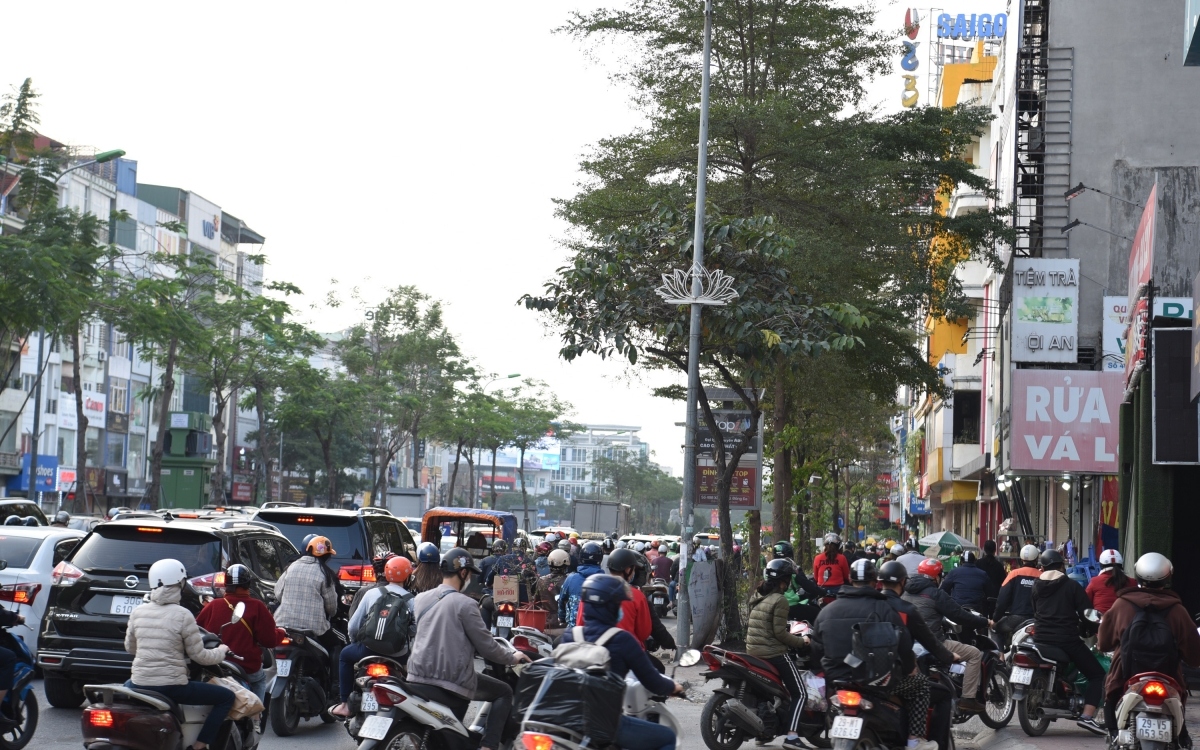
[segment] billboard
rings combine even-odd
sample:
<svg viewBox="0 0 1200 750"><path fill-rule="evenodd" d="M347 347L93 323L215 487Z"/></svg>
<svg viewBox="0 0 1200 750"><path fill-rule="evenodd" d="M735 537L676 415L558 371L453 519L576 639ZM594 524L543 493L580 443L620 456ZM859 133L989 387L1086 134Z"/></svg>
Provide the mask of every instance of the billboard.
<svg viewBox="0 0 1200 750"><path fill-rule="evenodd" d="M1156 216L1157 183L1151 190L1139 221L1131 249L1128 272L1128 298L1131 303L1142 295L1151 278L1153 268Z"/></svg>
<svg viewBox="0 0 1200 750"><path fill-rule="evenodd" d="M1013 288L1012 359L1017 362L1058 363L1074 363L1077 357L1076 350L1078 334L1079 259L1018 258L1013 260Z"/></svg>
<svg viewBox="0 0 1200 750"><path fill-rule="evenodd" d="M1123 380L1119 373L1065 370L1015 370L1013 374L1011 467L1016 470L1105 474L1117 474L1118 410L1123 392Z"/></svg>
<svg viewBox="0 0 1200 750"><path fill-rule="evenodd" d="M739 465L733 472L729 495L729 504L731 509L754 509L759 507L760 486L757 467L752 465ZM696 507L712 507L718 505L718 470L716 466L700 464L697 468L697 490Z"/></svg>
<svg viewBox="0 0 1200 750"><path fill-rule="evenodd" d="M1200 36L1197 32L1200 27L1200 0L1186 0L1184 30L1185 34L1184 61L1184 66L1200 66Z"/></svg>
<svg viewBox="0 0 1200 750"><path fill-rule="evenodd" d="M1130 320L1128 300L1125 296L1104 296L1103 301L1103 333L1102 350L1104 371L1124 372L1125 363L1126 335ZM1154 305L1153 317L1182 318L1193 319L1192 298L1178 297L1157 297L1153 299Z"/></svg>

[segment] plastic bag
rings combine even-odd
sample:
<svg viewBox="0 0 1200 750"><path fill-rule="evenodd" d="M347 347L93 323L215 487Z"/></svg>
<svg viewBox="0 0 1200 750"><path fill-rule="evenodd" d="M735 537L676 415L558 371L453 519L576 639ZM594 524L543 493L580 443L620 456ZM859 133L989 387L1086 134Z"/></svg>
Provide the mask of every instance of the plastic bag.
<svg viewBox="0 0 1200 750"><path fill-rule="evenodd" d="M516 710L523 720L544 723L562 727L590 739L589 746L603 747L615 740L616 730L623 708L625 685L624 680L610 673L588 672L557 666L551 659L542 659L528 666L521 674L515 697Z"/></svg>

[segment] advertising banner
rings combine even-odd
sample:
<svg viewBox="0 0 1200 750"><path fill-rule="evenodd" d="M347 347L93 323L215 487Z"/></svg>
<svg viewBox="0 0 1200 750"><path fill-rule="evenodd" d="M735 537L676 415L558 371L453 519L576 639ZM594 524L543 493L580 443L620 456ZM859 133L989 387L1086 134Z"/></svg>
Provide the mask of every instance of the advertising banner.
<svg viewBox="0 0 1200 750"><path fill-rule="evenodd" d="M37 474L34 491L47 492L57 491L58 456L46 455L39 455L38 459ZM31 461L31 454L27 453L22 456L20 474L8 478L7 485L7 490L28 492Z"/></svg>
<svg viewBox="0 0 1200 750"><path fill-rule="evenodd" d="M244 482L233 482L231 485L231 495L233 503L250 503L253 499L252 484Z"/></svg>
<svg viewBox="0 0 1200 750"><path fill-rule="evenodd" d="M713 415L716 421L725 449L729 451L736 447L742 439L745 431L750 427L751 414L746 411L715 411ZM711 455L715 454L715 442L712 432L704 425L697 432L697 453ZM749 445L743 456L758 455L760 442L759 437L762 431L762 424L760 419L758 434L751 438Z"/></svg>
<svg viewBox="0 0 1200 750"><path fill-rule="evenodd" d="M1129 261L1128 278L1128 298L1131 302L1142 295L1151 278L1153 267L1156 217L1157 183L1151 189L1134 237Z"/></svg>
<svg viewBox="0 0 1200 750"><path fill-rule="evenodd" d="M1150 320L1148 300L1144 297L1136 300L1133 304L1126 333L1124 379L1124 388L1126 398L1130 395L1136 381L1136 377L1144 367L1146 355L1146 341Z"/></svg>
<svg viewBox="0 0 1200 750"><path fill-rule="evenodd" d="M759 507L760 487L758 480L758 471L755 465L739 465L734 472L730 489L730 507L738 509L754 509ZM697 492L696 507L709 507L718 505L718 470L716 466L700 464L697 468Z"/></svg>
<svg viewBox="0 0 1200 750"><path fill-rule="evenodd" d="M99 427L105 424L107 399L106 394L98 393L91 391L85 391L83 397L83 411L91 426Z"/></svg>
<svg viewBox="0 0 1200 750"><path fill-rule="evenodd" d="M1103 301L1103 333L1102 350L1104 371L1123 372L1125 363L1126 332L1130 321L1128 302L1125 296L1104 296ZM1154 304L1153 317L1182 318L1193 320L1192 298L1178 297L1157 297L1153 300Z"/></svg>
<svg viewBox="0 0 1200 750"><path fill-rule="evenodd" d="M58 399L58 427L75 431L78 427L77 421L76 404L74 396L65 394Z"/></svg>
<svg viewBox="0 0 1200 750"><path fill-rule="evenodd" d="M186 220L188 241L215 252L220 252L221 208L215 204L194 193L189 193Z"/></svg>
<svg viewBox="0 0 1200 750"><path fill-rule="evenodd" d="M1011 466L1015 470L1107 474L1117 474L1118 410L1122 395L1122 379L1119 374L1093 371L1034 370L1013 370Z"/></svg>
<svg viewBox="0 0 1200 750"><path fill-rule="evenodd" d="M1079 259L1018 258L1013 261L1013 298L1012 357L1015 362L1062 363L1075 362L1078 333Z"/></svg>

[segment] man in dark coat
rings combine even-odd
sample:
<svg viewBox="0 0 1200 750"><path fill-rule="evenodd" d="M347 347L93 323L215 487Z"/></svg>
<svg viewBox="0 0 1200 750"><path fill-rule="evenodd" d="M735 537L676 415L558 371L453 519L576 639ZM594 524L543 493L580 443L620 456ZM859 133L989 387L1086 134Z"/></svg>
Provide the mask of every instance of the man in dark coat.
<svg viewBox="0 0 1200 750"><path fill-rule="evenodd" d="M947 574L941 586L957 603L964 607L969 607L981 613L986 612L986 605L988 597L995 597L998 592L998 587L993 587L992 582L987 573L978 567L976 553L969 550L963 553L960 564Z"/></svg>

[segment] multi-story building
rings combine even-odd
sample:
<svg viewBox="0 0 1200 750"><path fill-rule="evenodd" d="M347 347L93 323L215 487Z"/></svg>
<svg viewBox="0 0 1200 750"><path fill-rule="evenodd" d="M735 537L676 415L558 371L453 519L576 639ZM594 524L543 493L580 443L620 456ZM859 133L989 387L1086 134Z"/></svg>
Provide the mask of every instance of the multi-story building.
<svg viewBox="0 0 1200 750"><path fill-rule="evenodd" d="M551 473L550 491L566 499L594 498L607 496L611 489L606 481L596 470L595 464L598 459L612 459L622 454L631 459L649 459L650 446L638 437L640 426L592 424L584 424L584 429L569 436L560 443L560 468Z"/></svg>

